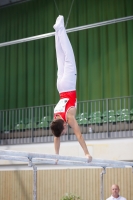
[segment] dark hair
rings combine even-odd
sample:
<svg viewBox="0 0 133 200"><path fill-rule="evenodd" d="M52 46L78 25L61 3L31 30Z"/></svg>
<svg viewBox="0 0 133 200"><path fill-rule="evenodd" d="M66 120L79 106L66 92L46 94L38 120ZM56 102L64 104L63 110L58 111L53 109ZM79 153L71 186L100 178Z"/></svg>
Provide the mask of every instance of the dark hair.
<svg viewBox="0 0 133 200"><path fill-rule="evenodd" d="M64 120L60 119L58 119L54 121L53 120L50 127L54 136L56 137L60 137L62 132L64 129Z"/></svg>

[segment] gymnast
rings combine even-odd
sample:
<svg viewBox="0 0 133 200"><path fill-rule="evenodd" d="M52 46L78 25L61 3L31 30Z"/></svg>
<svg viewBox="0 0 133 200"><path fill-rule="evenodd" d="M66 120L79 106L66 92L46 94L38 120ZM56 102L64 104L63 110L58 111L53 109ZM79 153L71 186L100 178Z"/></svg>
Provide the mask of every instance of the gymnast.
<svg viewBox="0 0 133 200"><path fill-rule="evenodd" d="M80 131L80 129L77 122L75 118L76 112L76 106L77 102L76 95L76 81L77 73L74 55L73 50L66 32L64 25L64 17L60 15L59 15L54 26L53 27L55 30L55 41L56 53L58 69L57 78L57 88L60 96L60 100L54 109L54 119L51 124L51 129L54 136L54 141L55 153L59 155L60 143L60 136L66 134L67 130L67 124L72 128L83 150L85 155L88 159L88 163L89 162L93 159L92 158L87 148L87 146L84 140Z"/></svg>

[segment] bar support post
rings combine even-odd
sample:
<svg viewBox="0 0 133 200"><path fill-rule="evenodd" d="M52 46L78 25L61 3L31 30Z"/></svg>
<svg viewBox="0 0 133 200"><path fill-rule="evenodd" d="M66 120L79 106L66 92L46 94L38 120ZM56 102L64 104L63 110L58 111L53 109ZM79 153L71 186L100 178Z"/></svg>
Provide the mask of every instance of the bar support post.
<svg viewBox="0 0 133 200"><path fill-rule="evenodd" d="M33 167L33 200L37 200L37 168L34 164Z"/></svg>
<svg viewBox="0 0 133 200"><path fill-rule="evenodd" d="M29 161L28 165L29 167L33 167L33 200L37 200L37 166L34 166L36 165L32 163L32 158L30 157L28 157Z"/></svg>
<svg viewBox="0 0 133 200"><path fill-rule="evenodd" d="M104 200L104 185L103 181L104 183L103 179L103 175L106 174L106 168L103 168L103 170L100 174L100 182L101 180L100 187L100 197L101 195L100 200Z"/></svg>

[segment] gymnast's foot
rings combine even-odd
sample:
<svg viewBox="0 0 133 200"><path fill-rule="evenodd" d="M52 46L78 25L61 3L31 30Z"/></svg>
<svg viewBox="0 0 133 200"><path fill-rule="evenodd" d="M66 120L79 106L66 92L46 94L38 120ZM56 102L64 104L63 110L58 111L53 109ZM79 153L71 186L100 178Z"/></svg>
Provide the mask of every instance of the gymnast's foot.
<svg viewBox="0 0 133 200"><path fill-rule="evenodd" d="M59 29L64 27L64 17L60 15L59 15L56 20L56 22L53 27L57 32Z"/></svg>

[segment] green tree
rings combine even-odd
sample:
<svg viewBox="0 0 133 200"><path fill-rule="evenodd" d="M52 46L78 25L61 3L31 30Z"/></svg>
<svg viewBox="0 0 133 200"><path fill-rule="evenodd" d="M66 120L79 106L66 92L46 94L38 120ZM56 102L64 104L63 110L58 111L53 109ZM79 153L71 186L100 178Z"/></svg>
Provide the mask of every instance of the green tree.
<svg viewBox="0 0 133 200"><path fill-rule="evenodd" d="M67 193L59 200L81 200L81 198L80 197L73 194L69 194Z"/></svg>

